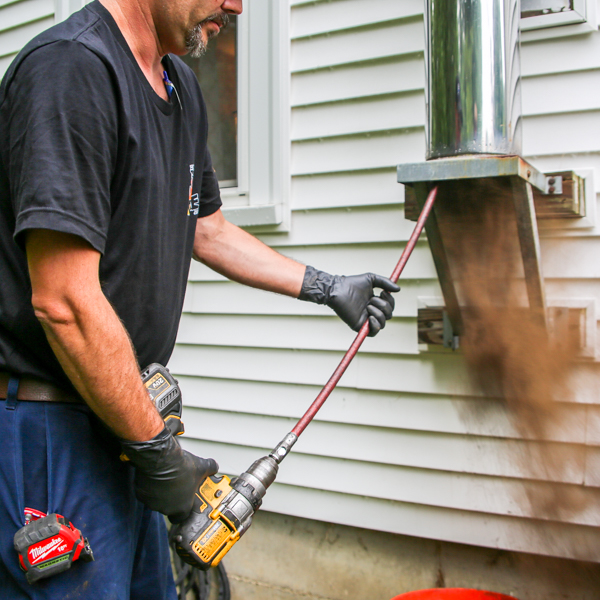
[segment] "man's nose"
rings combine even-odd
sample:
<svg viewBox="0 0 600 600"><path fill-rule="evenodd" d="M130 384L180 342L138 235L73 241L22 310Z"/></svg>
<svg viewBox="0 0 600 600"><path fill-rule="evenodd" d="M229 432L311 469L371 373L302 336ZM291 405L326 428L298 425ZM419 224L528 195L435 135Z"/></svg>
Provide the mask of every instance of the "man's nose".
<svg viewBox="0 0 600 600"><path fill-rule="evenodd" d="M225 0L221 7L223 11L229 14L233 14L238 15L242 13L243 7L243 0Z"/></svg>

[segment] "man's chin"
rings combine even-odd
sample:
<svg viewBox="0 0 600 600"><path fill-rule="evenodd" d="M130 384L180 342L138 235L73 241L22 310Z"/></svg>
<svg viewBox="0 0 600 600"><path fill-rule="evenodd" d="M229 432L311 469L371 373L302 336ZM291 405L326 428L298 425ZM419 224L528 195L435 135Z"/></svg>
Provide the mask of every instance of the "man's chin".
<svg viewBox="0 0 600 600"><path fill-rule="evenodd" d="M186 53L195 58L197 58L205 54L207 47L208 37L207 33L201 25L198 25L195 29L190 32L186 40Z"/></svg>

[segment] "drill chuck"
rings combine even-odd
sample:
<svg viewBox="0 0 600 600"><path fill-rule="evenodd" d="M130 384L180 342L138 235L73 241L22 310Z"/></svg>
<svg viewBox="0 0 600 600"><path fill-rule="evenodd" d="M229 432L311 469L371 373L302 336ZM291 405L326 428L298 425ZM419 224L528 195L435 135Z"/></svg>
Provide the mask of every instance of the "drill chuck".
<svg viewBox="0 0 600 600"><path fill-rule="evenodd" d="M266 456L259 459L252 464L247 471L243 473L236 479L245 482L254 489L255 493L261 500L265 494L267 489L275 480L278 470L278 463L270 456Z"/></svg>

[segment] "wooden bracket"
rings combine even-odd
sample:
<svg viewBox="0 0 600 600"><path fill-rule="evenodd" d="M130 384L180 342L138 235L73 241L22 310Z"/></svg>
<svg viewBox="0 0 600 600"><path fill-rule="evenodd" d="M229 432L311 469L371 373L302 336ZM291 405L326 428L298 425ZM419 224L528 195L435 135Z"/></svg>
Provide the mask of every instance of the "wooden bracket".
<svg viewBox="0 0 600 600"><path fill-rule="evenodd" d="M547 178L562 178L562 193L558 194L544 194L540 191L536 189L533 190L533 195L536 217L538 220L543 219L552 219L563 218L567 219L582 218L586 216L585 190L585 179L570 171L562 171L564 172L546 173Z"/></svg>

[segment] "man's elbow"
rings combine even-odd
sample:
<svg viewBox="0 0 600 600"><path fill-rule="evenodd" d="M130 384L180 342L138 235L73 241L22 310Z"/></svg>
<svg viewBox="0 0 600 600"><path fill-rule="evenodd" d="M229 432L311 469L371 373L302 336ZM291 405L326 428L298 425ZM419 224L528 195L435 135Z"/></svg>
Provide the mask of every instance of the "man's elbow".
<svg viewBox="0 0 600 600"><path fill-rule="evenodd" d="M227 229L231 226L224 218L220 210L206 217L199 218L196 225L195 236L193 250L193 258L198 261L204 264L210 263L212 259L212 255L219 242L226 235Z"/></svg>
<svg viewBox="0 0 600 600"><path fill-rule="evenodd" d="M32 295L32 304L35 316L45 329L48 328L53 329L71 326L76 322L75 312L69 302L62 298L47 294L34 292Z"/></svg>

